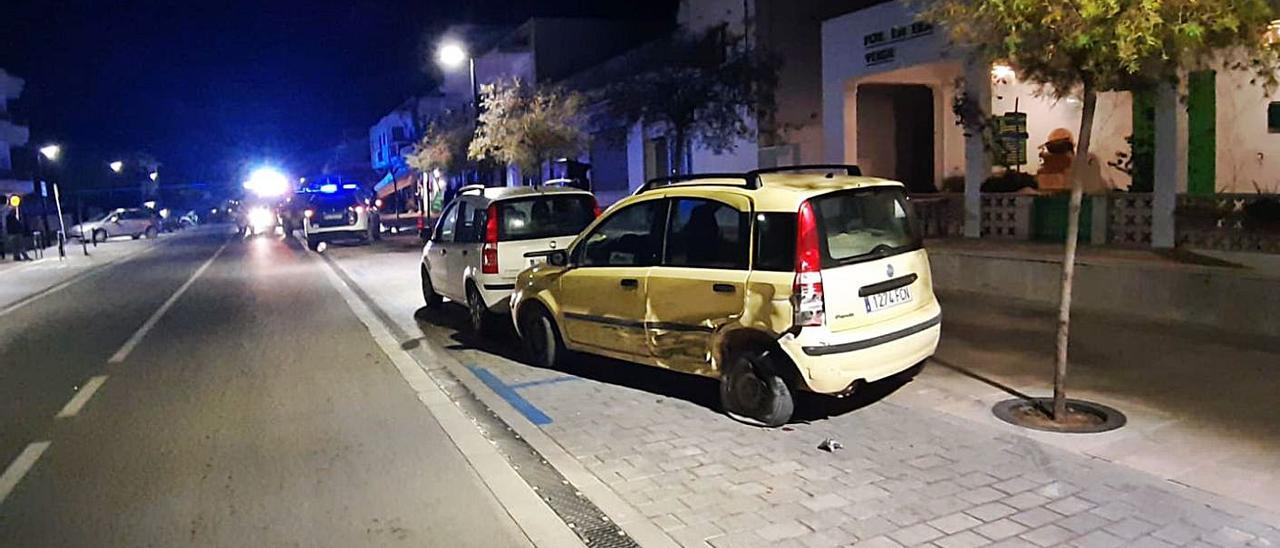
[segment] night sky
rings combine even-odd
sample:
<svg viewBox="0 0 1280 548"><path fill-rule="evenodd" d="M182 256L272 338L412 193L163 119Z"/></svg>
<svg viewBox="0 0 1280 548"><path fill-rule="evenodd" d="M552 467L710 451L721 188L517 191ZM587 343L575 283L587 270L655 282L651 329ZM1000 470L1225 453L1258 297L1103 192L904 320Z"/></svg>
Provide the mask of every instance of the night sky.
<svg viewBox="0 0 1280 548"><path fill-rule="evenodd" d="M431 88L433 78L422 69L425 39L453 23L518 24L531 15L673 18L677 0L630 2L591 0L506 0L268 1L224 0L216 2L6 0L0 11L0 66L28 82L23 98L10 106L18 122L31 127L33 144L57 140L66 150L62 178L67 186L99 187L111 184L105 163L144 152L161 162L163 182L232 183L246 166L269 160L294 166L349 137L365 136L369 126L405 98Z"/></svg>

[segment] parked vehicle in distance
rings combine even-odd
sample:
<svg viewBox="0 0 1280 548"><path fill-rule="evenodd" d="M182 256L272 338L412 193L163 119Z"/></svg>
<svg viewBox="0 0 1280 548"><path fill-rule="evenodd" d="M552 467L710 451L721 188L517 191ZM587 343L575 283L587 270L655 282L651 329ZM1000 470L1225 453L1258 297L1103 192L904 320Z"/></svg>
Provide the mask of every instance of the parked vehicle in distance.
<svg viewBox="0 0 1280 548"><path fill-rule="evenodd" d="M302 228L308 247L313 250L317 250L321 242L349 239L370 243L380 237L381 229L378 211L371 196L357 184L348 183L344 184L324 184L315 192L307 193L307 204L303 212Z"/></svg>
<svg viewBox="0 0 1280 548"><path fill-rule="evenodd" d="M178 219L179 225L183 228L191 228L199 225L200 221L200 218L197 212L193 210L189 210Z"/></svg>
<svg viewBox="0 0 1280 548"><path fill-rule="evenodd" d="M129 236L136 240L142 237L153 238L159 233L160 229L157 216L150 210L142 208L121 208L106 213L94 220L75 225L68 229L69 236L75 238L82 238L87 237L95 243L103 242L112 237L121 236Z"/></svg>
<svg viewBox="0 0 1280 548"><path fill-rule="evenodd" d="M565 247L600 214L595 198L588 192L569 187L545 187L487 188L477 185L461 189L457 198L447 206L423 250L421 266L422 291L428 308L438 307L444 297L467 305L472 328L478 332L484 330L494 314L504 313L517 276L521 271L542 261L536 254Z"/></svg>
<svg viewBox="0 0 1280 548"><path fill-rule="evenodd" d="M570 351L586 352L720 379L721 404L729 414L771 426L786 424L793 412L795 391L842 396L869 382L880 380L915 366L933 354L939 341L941 309L933 293L929 260L911 219L903 185L861 175L855 166L800 166L733 175L699 176L653 181L616 204L570 245L545 254L548 262L520 274L511 301L511 314L530 360L540 366L555 366Z"/></svg>

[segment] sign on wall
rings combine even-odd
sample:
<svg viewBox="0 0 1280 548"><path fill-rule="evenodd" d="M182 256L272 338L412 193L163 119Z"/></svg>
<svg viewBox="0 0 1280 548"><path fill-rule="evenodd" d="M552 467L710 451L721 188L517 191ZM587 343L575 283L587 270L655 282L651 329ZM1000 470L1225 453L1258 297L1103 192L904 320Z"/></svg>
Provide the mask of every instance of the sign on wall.
<svg viewBox="0 0 1280 548"><path fill-rule="evenodd" d="M931 23L918 21L907 25L895 26L888 29L869 33L864 36L865 60L866 66L874 66L894 62L897 57L897 51L894 45L903 42L932 35L935 27Z"/></svg>

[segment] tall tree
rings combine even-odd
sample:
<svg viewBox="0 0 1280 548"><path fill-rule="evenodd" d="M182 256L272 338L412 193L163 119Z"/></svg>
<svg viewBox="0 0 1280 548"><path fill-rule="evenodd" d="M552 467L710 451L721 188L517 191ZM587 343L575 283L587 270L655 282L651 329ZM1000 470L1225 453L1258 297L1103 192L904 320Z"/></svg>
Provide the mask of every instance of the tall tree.
<svg viewBox="0 0 1280 548"><path fill-rule="evenodd" d="M774 109L774 93L777 81L778 63L768 55L748 47L746 40L717 27L699 35L682 31L667 39L651 44L637 54L628 68L629 74L603 89L603 97L608 111L631 124L641 123L662 134L673 143L674 169L682 174L692 167L683 162L692 146L699 145L718 154L733 151L739 140L757 138L757 117L771 115Z"/></svg>
<svg viewBox="0 0 1280 548"><path fill-rule="evenodd" d="M421 138L404 156L407 164L414 169L421 172L430 172L437 169L450 173L466 167L468 156L468 149L474 134L474 126L469 111L449 111L429 122Z"/></svg>
<svg viewBox="0 0 1280 548"><path fill-rule="evenodd" d="M492 159L507 164L518 165L524 174L537 173L546 162L556 157L575 157L583 151L587 142L587 135L583 129L585 97L580 93L555 87L533 86L517 80L484 86L481 95L481 112L478 126L469 148L469 157L475 160Z"/></svg>
<svg viewBox="0 0 1280 548"><path fill-rule="evenodd" d="M1067 417L1065 387L1067 372L1070 313L1082 194L1082 175L1088 162L1098 91L1139 89L1174 83L1187 71L1217 60L1226 62L1231 68L1254 70L1260 82L1273 89L1277 81L1278 42L1269 30L1278 13L1277 0L939 0L929 3L923 16L946 26L953 41L986 60L1002 60L1014 66L1024 80L1045 86L1045 91L1061 99L1076 94L1083 98L1083 111L1072 177L1067 236L1063 263L1055 361L1053 419L1060 421Z"/></svg>

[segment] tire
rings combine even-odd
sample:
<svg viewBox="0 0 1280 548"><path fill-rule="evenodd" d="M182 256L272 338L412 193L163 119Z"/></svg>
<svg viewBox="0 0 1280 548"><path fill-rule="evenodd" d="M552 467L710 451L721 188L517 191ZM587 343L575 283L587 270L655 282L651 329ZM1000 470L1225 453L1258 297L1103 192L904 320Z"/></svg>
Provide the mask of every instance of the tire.
<svg viewBox="0 0 1280 548"><path fill-rule="evenodd" d="M429 272L425 266L420 267L422 291L426 308L430 310L438 309L441 305L443 300L442 296L435 292L430 277Z"/></svg>
<svg viewBox="0 0 1280 548"><path fill-rule="evenodd" d="M382 240L382 226L379 217L375 217L371 220L373 240L378 241Z"/></svg>
<svg viewBox="0 0 1280 548"><path fill-rule="evenodd" d="M320 243L319 239L313 236L307 235L307 247L312 251L318 251L319 243Z"/></svg>
<svg viewBox="0 0 1280 548"><path fill-rule="evenodd" d="M99 243L104 242L108 239L108 235L105 230L97 229L91 232L91 242L95 245Z"/></svg>
<svg viewBox="0 0 1280 548"><path fill-rule="evenodd" d="M143 236L148 239L153 239L157 237L157 230L153 227L147 227L144 231Z"/></svg>
<svg viewBox="0 0 1280 548"><path fill-rule="evenodd" d="M557 368L561 366L569 355L569 351L564 345L563 340L555 323L548 311L540 305L521 315L521 341L525 354L531 365L546 368Z"/></svg>
<svg viewBox="0 0 1280 548"><path fill-rule="evenodd" d="M473 333L478 335L486 332L492 327L493 319L478 290L473 284L468 284L466 296L469 322Z"/></svg>
<svg viewBox="0 0 1280 548"><path fill-rule="evenodd" d="M721 403L725 412L734 418L748 423L771 427L783 426L789 421L794 411L795 403L791 388L779 374L769 351L748 350L733 357L721 375L720 391Z"/></svg>

